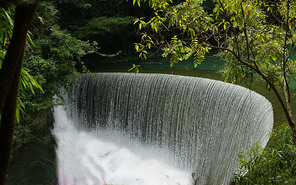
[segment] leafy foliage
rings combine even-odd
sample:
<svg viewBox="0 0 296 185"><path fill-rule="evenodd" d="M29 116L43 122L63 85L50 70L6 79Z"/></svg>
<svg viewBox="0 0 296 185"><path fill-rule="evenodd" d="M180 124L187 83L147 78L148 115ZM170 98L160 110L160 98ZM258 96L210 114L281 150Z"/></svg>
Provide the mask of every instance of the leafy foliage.
<svg viewBox="0 0 296 185"><path fill-rule="evenodd" d="M74 33L77 37L86 40L96 40L99 42L101 50L106 53L116 53L121 50L127 51L133 44L132 40L135 40L135 30L133 26L133 21L136 17L129 16L125 17L102 17L94 18L88 21L85 25L77 27L76 31ZM123 38L123 32L125 35Z"/></svg>
<svg viewBox="0 0 296 185"><path fill-rule="evenodd" d="M277 1L259 0L212 0L213 11L204 11L204 6L209 4L202 0L188 0L175 4L165 0L133 0L134 4L140 4L147 1L154 11L154 17L145 21L144 17L135 21L143 36L140 43L135 44L135 49L139 53L139 57L145 59L151 46L162 51L162 56L170 58L171 67L178 62L193 57L196 66L204 59L204 55L211 49L219 50L219 56L226 61L222 72L227 81L235 82L250 78L258 78L265 82L268 87L274 91L289 123L294 134L294 141L296 145L296 127L291 106L291 99L292 95L296 90L296 86L291 85L295 80L296 62L294 58L296 48L295 47L296 35L295 31L296 21L296 2L293 0L281 0ZM278 88L280 87L284 93L284 99L280 94Z"/></svg>
<svg viewBox="0 0 296 185"><path fill-rule="evenodd" d="M121 31L122 31L122 27L126 27L132 25L133 21L135 18L136 17L128 16L126 17L100 17L91 19L86 25L78 29L76 33L79 37L83 38L88 37L92 37L98 35L106 36L109 34L115 33Z"/></svg>
<svg viewBox="0 0 296 185"><path fill-rule="evenodd" d="M94 40L98 42L100 48L100 52L108 55L109 56L116 53L119 54L112 58L110 57L107 58L98 53L86 56L85 61L87 66L97 68L101 65L108 65L116 63L126 63L139 62L138 58L133 49L134 42L136 42L138 38L137 31L133 24L134 19L138 16L151 16L151 10L148 6L134 7L132 1L120 0L97 1L83 0L76 1L60 0L55 0L55 3L60 11L60 15L59 24L62 29L66 29L74 36L83 40ZM86 4L88 8L83 8Z"/></svg>
<svg viewBox="0 0 296 185"><path fill-rule="evenodd" d="M74 81L78 76L77 69L81 70L86 70L82 60L83 56L97 51L97 42L82 41L72 36L72 35L56 26L58 12L51 2L40 2L36 18L33 23L32 29L29 36L29 40L25 54L21 76L20 91L18 99L17 121L20 123L16 125L14 140L14 150L30 141L33 137L33 133L37 133L47 127L49 119L43 120L39 115L41 111L45 112L50 115L51 108L59 102L53 101L53 96L59 92L59 87ZM0 42L1 46L0 65L3 60L12 35L13 23L14 5L10 5L7 9L0 8L1 21ZM45 117L50 118L47 114Z"/></svg>
<svg viewBox="0 0 296 185"><path fill-rule="evenodd" d="M96 1L82 0L56 0L52 1L38 1L39 6L28 36L30 44L26 48L21 80L21 90L19 96L19 108L17 112L19 124L16 125L14 137L14 149L17 149L24 144L32 141L45 142L50 137L49 128L52 123L51 116L51 107L61 102L53 102L53 95L58 92L59 87L75 80L78 76L78 71L85 71L84 60L86 55L96 53L98 47L96 42L83 41L76 38L65 29L66 28L73 32L74 25L70 24L74 22L81 26L80 22L87 23L90 15L103 12L102 16L111 16L111 18L101 19L97 24L103 23L99 27L104 36L100 35L105 41L105 37L112 38L111 34L118 34L113 43L125 49L128 42L133 43L129 37L123 38L122 33L130 36L135 33L132 23L134 18L129 16L118 17L127 13L125 0ZM0 12L0 61L3 60L12 35L14 11L14 6L12 5L5 9L1 7ZM101 4L112 5L112 9L108 7L103 13L104 8L99 9L95 12L89 9L94 5ZM60 30L58 22L64 28ZM18 1L15 3L27 2L29 1ZM57 6L62 10L58 12ZM91 37L83 37L87 40ZM108 57L114 55L103 55ZM129 7L132 7L130 2ZM106 11L108 15L105 15Z"/></svg>
<svg viewBox="0 0 296 185"><path fill-rule="evenodd" d="M37 8L36 17L32 24L30 31L33 38L32 39L36 41L37 40L39 40L45 37L52 32L50 30L53 26L57 25L57 23L59 19L59 12L54 5L55 4L51 1L43 1L39 3Z"/></svg>
<svg viewBox="0 0 296 185"><path fill-rule="evenodd" d="M1 7L0 10L0 48L0 61L3 61L5 56L7 47L9 43L9 37L10 39L12 35L13 25L13 20L11 17L11 16L15 10L15 7L12 5L8 7L5 9Z"/></svg>
<svg viewBox="0 0 296 185"><path fill-rule="evenodd" d="M14 21L12 17L15 11L15 6L12 4L5 9L1 6L0 13L1 24L0 27L0 68L3 61L10 42L12 35L14 23ZM30 88L31 91L34 95L34 88L40 89L43 93L43 91L41 87L37 82L29 73L29 69L25 68L21 68L20 90L22 93L25 88ZM20 98L18 98L18 106L17 104L16 118L18 123L20 120L20 113L21 111L23 115L25 106ZM28 45L29 47L32 42L30 35L28 33L28 40L30 41Z"/></svg>
<svg viewBox="0 0 296 185"><path fill-rule="evenodd" d="M32 48L25 58L24 66L32 70L31 73L43 87L45 93L41 95L39 94L33 95L28 92L23 95L27 100L24 104L29 105L34 109L38 110L52 107L53 105L52 99L54 94L58 94L58 90L60 87L72 82L78 77L78 73L75 67L79 64L83 65L82 57L89 53L92 53L96 51L96 43L91 43L86 41L82 41L75 38L65 31L62 30L58 27L53 27L49 36L43 39L39 40L35 42L35 48ZM85 70L84 68L80 70Z"/></svg>
<svg viewBox="0 0 296 185"><path fill-rule="evenodd" d="M296 153L296 147L293 142L293 139L291 130L287 124L283 124L276 128L271 135L271 140L274 142L269 146L268 146L263 150L261 146L256 145L251 149L245 153L242 153L240 157L240 165L241 172L235 175L235 181L239 184L289 184L293 185L296 181L296 161L295 157ZM247 171L247 175L241 175L246 173Z"/></svg>

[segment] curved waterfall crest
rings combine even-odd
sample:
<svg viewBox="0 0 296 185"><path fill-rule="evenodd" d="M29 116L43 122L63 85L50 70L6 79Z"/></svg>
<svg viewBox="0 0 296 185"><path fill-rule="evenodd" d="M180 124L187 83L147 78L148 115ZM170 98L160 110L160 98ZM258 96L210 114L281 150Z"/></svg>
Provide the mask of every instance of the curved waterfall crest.
<svg viewBox="0 0 296 185"><path fill-rule="evenodd" d="M243 87L218 81L194 77L160 74L140 74L116 73L97 73L93 74L82 74L80 80L71 87L68 93L69 115L80 122L78 126L88 129L105 129L123 133L133 140L137 140L146 144L168 149L174 156L178 167L193 172L198 185L213 184L228 184L233 174L237 170L238 160L238 154L242 151L246 151L256 143L264 147L267 143L273 126L273 112L271 104L263 96Z"/></svg>

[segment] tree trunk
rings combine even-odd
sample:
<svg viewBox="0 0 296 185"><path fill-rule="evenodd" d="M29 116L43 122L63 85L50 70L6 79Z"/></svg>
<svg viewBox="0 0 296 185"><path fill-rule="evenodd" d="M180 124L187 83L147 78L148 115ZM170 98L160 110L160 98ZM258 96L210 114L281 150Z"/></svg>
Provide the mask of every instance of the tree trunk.
<svg viewBox="0 0 296 185"><path fill-rule="evenodd" d="M1 115L0 132L0 185L4 185L7 177L7 172L9 164L13 140L13 135L16 117L17 98L18 94L19 88L20 75L23 57L25 49L26 41L26 36L36 8L36 4L18 4L16 10L15 21L13 35L11 42L8 49L0 71L0 115Z"/></svg>
<svg viewBox="0 0 296 185"><path fill-rule="evenodd" d="M16 115L17 99L19 88L20 75L22 62L20 61L14 76L13 83L10 88L9 93L6 99L2 113L0 129L0 144L1 148L0 159L0 183L1 185L5 184L7 173L8 168L9 164L13 141L13 134L15 125Z"/></svg>
<svg viewBox="0 0 296 185"><path fill-rule="evenodd" d="M293 116L293 114L291 106L291 100L288 87L287 87L286 83L284 83L284 87L283 91L284 89L284 94L286 102L286 108L288 113L287 117L288 123L291 128L293 136L293 141L296 146L296 131L295 122Z"/></svg>
<svg viewBox="0 0 296 185"><path fill-rule="evenodd" d="M21 4L17 6L16 11L14 27L13 34L11 41L0 70L0 88L1 86L0 93L0 113L2 112L5 100L11 85L14 77L15 71L18 65L18 63L22 57L22 52L25 47L26 43L26 40L27 32L31 23L33 16L35 12L36 4Z"/></svg>

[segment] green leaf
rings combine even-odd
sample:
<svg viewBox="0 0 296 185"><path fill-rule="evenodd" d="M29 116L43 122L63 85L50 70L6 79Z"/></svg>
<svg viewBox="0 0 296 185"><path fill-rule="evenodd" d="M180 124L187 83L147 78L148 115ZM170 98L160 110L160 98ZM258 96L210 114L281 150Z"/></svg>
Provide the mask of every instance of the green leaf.
<svg viewBox="0 0 296 185"><path fill-rule="evenodd" d="M27 37L31 45L35 47L34 43L30 35L30 32L28 32L27 35Z"/></svg>

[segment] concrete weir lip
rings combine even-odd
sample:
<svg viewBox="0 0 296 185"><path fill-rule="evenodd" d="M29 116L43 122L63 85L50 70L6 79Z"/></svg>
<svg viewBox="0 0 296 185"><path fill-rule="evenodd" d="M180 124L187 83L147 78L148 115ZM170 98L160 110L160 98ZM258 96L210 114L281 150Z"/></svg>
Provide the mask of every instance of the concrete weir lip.
<svg viewBox="0 0 296 185"><path fill-rule="evenodd" d="M264 147L267 143L273 126L273 111L270 102L262 96L244 87L222 82L203 78L161 74L141 74L117 73L95 73L93 74L83 74L78 82L74 84L67 93L68 109L72 119L76 120L78 126L86 130L104 130L119 132L133 140L137 140L144 145L151 145L167 149L176 160L177 168L192 172L197 184L201 185L208 184L228 184L232 176L238 167L238 154L249 149L256 143Z"/></svg>

